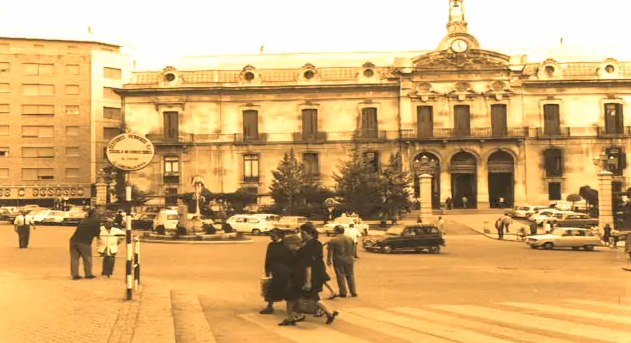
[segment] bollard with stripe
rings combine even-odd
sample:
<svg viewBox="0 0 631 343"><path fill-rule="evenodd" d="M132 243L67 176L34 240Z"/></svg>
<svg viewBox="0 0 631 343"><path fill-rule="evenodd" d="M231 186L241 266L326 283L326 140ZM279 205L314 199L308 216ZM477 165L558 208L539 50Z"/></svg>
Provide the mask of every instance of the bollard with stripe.
<svg viewBox="0 0 631 343"><path fill-rule="evenodd" d="M133 294L132 296L133 288L132 290L133 285L132 262L133 253L132 242L132 230L131 232L132 224L132 218L130 214L128 214L126 219L126 284L127 300L132 300Z"/></svg>
<svg viewBox="0 0 631 343"><path fill-rule="evenodd" d="M134 237L134 290L138 290L138 287L140 283L140 241L138 236Z"/></svg>

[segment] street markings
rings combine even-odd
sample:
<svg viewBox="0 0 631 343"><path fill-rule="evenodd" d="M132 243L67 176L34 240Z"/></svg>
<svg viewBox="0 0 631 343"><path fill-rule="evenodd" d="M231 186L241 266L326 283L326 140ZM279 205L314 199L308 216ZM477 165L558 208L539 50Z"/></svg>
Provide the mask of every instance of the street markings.
<svg viewBox="0 0 631 343"><path fill-rule="evenodd" d="M435 343L462 342L504 343L508 342L531 343L545 342L550 343L593 342L631 343L631 335L624 328L624 324L631 324L631 312L626 308L618 304L579 299L564 299L554 304L543 304L519 302L505 302L489 303L484 306L474 305L433 304L416 307L404 306L381 309L366 307L350 307L340 309L340 314L332 325L325 325L322 318L314 319L310 317L305 321L289 327L281 327L276 324L282 320L282 316L265 316L254 313L239 314L238 317L280 337L292 342L320 342L324 341L357 343L368 342L387 342L389 336L392 341Z"/></svg>

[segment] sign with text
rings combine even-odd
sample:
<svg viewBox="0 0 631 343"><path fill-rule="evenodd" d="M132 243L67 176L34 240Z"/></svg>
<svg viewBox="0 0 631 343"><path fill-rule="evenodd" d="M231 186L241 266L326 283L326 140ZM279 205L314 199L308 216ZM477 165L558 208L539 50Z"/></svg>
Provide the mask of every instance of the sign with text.
<svg viewBox="0 0 631 343"><path fill-rule="evenodd" d="M122 170L129 171L134 171L139 170L147 166L152 161L155 152L153 144L147 138L137 134L129 133L124 133L113 138L108 144L106 150L107 157L111 164Z"/></svg>

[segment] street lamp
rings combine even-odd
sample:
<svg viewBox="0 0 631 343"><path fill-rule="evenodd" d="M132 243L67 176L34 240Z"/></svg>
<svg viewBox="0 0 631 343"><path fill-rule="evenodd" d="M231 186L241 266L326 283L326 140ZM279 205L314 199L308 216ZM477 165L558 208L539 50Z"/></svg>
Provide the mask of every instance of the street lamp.
<svg viewBox="0 0 631 343"><path fill-rule="evenodd" d="M612 186L613 173L610 171L616 162L614 156L609 156L606 152L602 151L598 156L594 156L592 160L595 166L599 167L598 178L598 206L599 228L601 231L605 224L613 224L615 228L613 213Z"/></svg>

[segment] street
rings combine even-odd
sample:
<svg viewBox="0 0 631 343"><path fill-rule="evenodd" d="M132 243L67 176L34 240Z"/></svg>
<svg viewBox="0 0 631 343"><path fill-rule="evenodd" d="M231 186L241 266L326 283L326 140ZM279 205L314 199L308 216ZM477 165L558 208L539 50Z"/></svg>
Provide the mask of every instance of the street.
<svg viewBox="0 0 631 343"><path fill-rule="evenodd" d="M361 251L355 266L359 297L324 300L341 315L331 326L324 325L324 318L310 318L294 327L277 327L284 314L284 303L277 303L275 315L258 315L264 303L259 293L259 280L262 275L267 236L253 237L253 243L237 244L167 244L143 243L141 252L142 298L134 342L150 342L142 337L171 323L176 342L214 341L212 335L217 342L309 342L313 341L420 342L631 342L631 337L623 327L631 322L631 274L620 269L628 263L623 250L600 247L593 252L565 250L531 250L523 242L499 241L460 227L450 230L448 224L447 245L439 255L398 253L385 255ZM40 280L36 287L60 285L70 292L91 283L99 287L107 283L109 290L120 288L120 294L111 295L116 300L124 295L124 252L118 255L113 279L69 281L67 243L73 229L68 227L39 227L32 235L29 250L17 249L17 238L9 224L0 228L0 258L3 262L2 279L18 283L20 279ZM41 302L36 295L47 296L43 290L31 291L30 306L9 307L26 289L4 287L0 303L0 320L5 328L10 328L20 316L14 315ZM151 306L159 310L158 300L152 303L153 294L168 308L166 319L164 313L152 318ZM33 337L3 337L0 342L33 342ZM38 332L37 326L53 327L41 317L38 323L29 323L34 329L20 332ZM95 257L94 274L100 274L101 258ZM79 308L63 311L69 320ZM321 295L324 299L330 294L325 290ZM104 342L113 341L110 334ZM58 303L68 305L62 298ZM4 333L18 332L10 329Z"/></svg>

